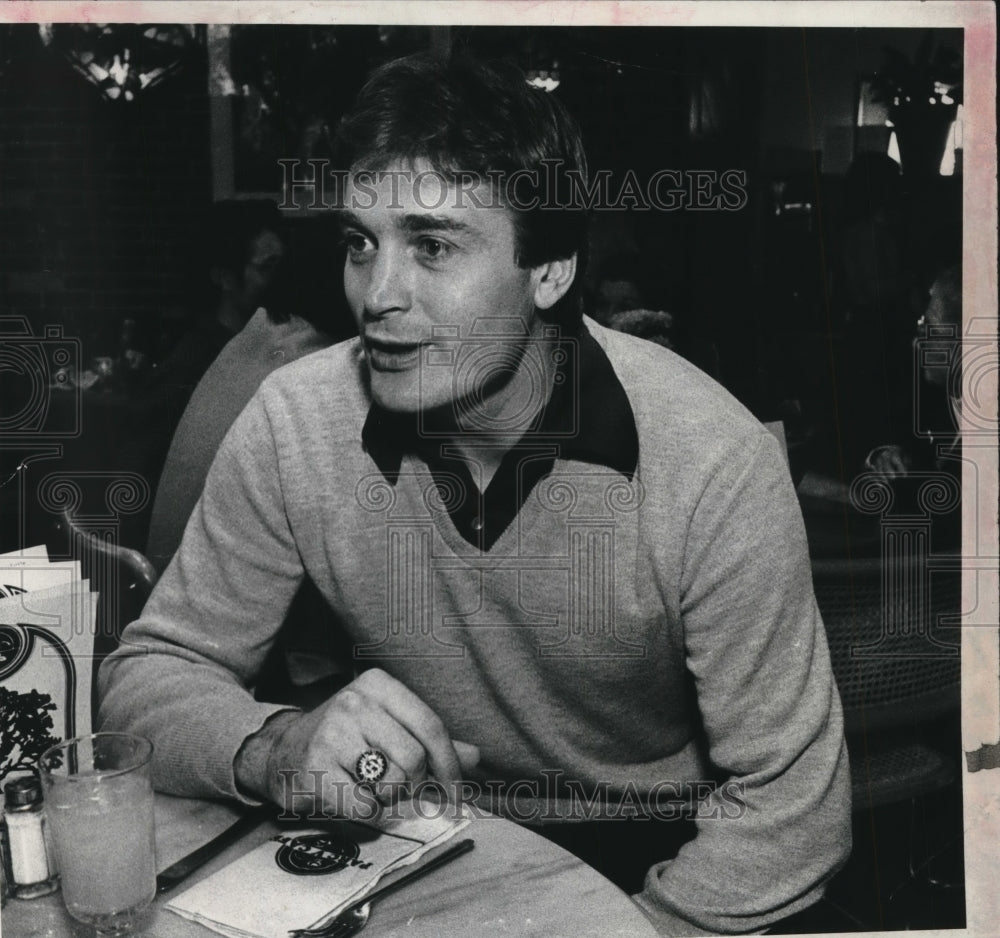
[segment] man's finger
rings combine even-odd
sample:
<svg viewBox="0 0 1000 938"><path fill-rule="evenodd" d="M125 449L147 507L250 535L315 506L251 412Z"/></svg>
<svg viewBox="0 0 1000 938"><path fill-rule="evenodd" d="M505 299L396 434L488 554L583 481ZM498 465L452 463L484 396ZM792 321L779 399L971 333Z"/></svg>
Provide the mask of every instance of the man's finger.
<svg viewBox="0 0 1000 938"><path fill-rule="evenodd" d="M427 755L427 772L445 784L461 778L461 765L444 724L429 706L403 684L385 672L374 669L364 673L355 683L364 682L363 692L377 700L388 714L407 730L423 747Z"/></svg>
<svg viewBox="0 0 1000 938"><path fill-rule="evenodd" d="M480 759L480 751L478 746L453 739L452 744L458 757L463 775L475 768Z"/></svg>
<svg viewBox="0 0 1000 938"><path fill-rule="evenodd" d="M387 712L376 722L367 721L364 734L369 743L369 748L378 750L388 757L391 763L399 768L404 779L412 783L418 783L424 780L427 774L427 757L424 747L420 741Z"/></svg>

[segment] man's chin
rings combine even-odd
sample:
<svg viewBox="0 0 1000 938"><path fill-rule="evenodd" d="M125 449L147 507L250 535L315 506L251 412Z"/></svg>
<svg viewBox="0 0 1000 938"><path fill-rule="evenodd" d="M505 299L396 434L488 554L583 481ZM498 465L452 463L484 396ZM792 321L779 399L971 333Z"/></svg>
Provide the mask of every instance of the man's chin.
<svg viewBox="0 0 1000 938"><path fill-rule="evenodd" d="M420 411L417 400L412 401L408 399L401 399L395 395L380 395L373 392L372 399L377 408L387 413L401 416L410 415L414 415Z"/></svg>
<svg viewBox="0 0 1000 938"><path fill-rule="evenodd" d="M447 397L443 400L437 400L429 395L419 387L412 387L401 382L385 381L383 375L371 381L371 397L376 406L386 412L402 416L419 414L430 415L436 423L452 414L451 400Z"/></svg>

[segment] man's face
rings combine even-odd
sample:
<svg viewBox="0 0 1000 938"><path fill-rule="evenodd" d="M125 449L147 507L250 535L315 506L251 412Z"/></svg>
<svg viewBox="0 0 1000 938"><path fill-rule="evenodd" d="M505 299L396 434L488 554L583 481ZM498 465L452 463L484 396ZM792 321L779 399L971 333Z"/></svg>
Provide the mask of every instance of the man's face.
<svg viewBox="0 0 1000 938"><path fill-rule="evenodd" d="M439 176L417 176L431 167L419 160L411 166L394 164L370 183L353 176L345 190L344 230L346 243L345 293L365 346L373 400L386 410L411 413L449 407L453 402L500 395L542 327L534 305L538 271L516 265L515 228L507 209L494 205L488 184L458 192ZM510 334L517 330L489 328L499 319L520 320L523 335ZM462 367L478 355L476 367Z"/></svg>
<svg viewBox="0 0 1000 938"><path fill-rule="evenodd" d="M279 236L273 230L265 229L254 238L250 245L247 261L242 272L242 281L236 290L236 302L247 318L253 315L259 305L265 290L273 280L284 256L284 246Z"/></svg>
<svg viewBox="0 0 1000 938"><path fill-rule="evenodd" d="M954 325L954 317L949 315L948 299L940 284L936 281L930 289L928 303L924 315L918 323L918 338L922 340L924 364L922 371L925 382L940 386L947 386L953 367L952 358L961 352L955 339L946 336L950 326Z"/></svg>

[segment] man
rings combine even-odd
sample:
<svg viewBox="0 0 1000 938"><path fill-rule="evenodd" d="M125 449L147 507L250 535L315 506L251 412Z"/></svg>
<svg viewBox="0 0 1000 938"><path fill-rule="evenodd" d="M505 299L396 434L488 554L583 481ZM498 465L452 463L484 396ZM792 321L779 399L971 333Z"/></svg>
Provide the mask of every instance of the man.
<svg viewBox="0 0 1000 938"><path fill-rule="evenodd" d="M635 252L612 254L601 263L596 280L592 302L592 317L603 325L608 325L612 316L621 312L647 308L646 292L643 288L643 283L647 278L643 276L641 257Z"/></svg>
<svg viewBox="0 0 1000 938"><path fill-rule="evenodd" d="M284 254L280 214L273 200L223 201L212 206L202 232L196 237L197 264L203 272L203 282L198 285L192 321L164 359L153 370L144 385L136 389L131 419L121 435L124 440L119 462L142 473L155 485L161 473L174 432L199 381L228 342L241 331L254 314L281 265Z"/></svg>
<svg viewBox="0 0 1000 938"><path fill-rule="evenodd" d="M697 835L682 846L677 822L635 822L660 847L635 898L664 934L754 931L813 903L849 849L849 782L839 703L812 589L803 527L783 458L773 438L712 380L665 349L579 319L573 296L586 239L585 214L572 196L574 173L587 182L578 130L556 101L503 68L418 57L388 63L372 77L339 133L343 165L351 168L341 198L346 249L345 288L361 337L289 365L268 378L223 442L178 553L127 640L148 653L115 655L102 667L103 725L152 736L157 786L181 794L292 802L294 790L312 790L326 811L351 817L364 802L355 780L378 781L385 802L426 779L490 795L490 804L520 820L535 822L675 814L664 799L687 804ZM302 577L313 579L352 640L359 677L310 713L257 702L249 694ZM621 830L621 823L597 820L590 828Z"/></svg>
<svg viewBox="0 0 1000 938"><path fill-rule="evenodd" d="M329 255L336 250L332 235L324 227L311 232L310 241L293 245L264 290L253 289L254 300L261 304L244 327L224 347L198 383L173 436L156 492L145 553L159 572L163 570L180 543L187 520L201 492L209 468L224 435L269 373L307 354L333 344L342 311L338 300L340 271L330 271Z"/></svg>
<svg viewBox="0 0 1000 938"><path fill-rule="evenodd" d="M213 205L206 221L205 229L197 238L199 257L194 260L203 270L204 282L197 288L200 294L193 302L197 309L191 329L181 337L172 351L160 366L152 383L154 389L165 387L182 391L181 412L198 381L227 342L241 331L259 307L268 288L280 268L285 252L280 214L275 203L269 200L222 201Z"/></svg>
<svg viewBox="0 0 1000 938"><path fill-rule="evenodd" d="M931 415L936 436L921 440L914 440L908 445L893 443L877 447L866 458L866 467L890 479L905 476L915 469L958 469L956 459L960 442L959 436L961 395L960 362L955 356L961 352L960 340L962 319L961 265L954 265L945 269L935 279L929 288L927 308L917 324L917 341L921 359L919 377L926 385L923 392L915 382L916 393L926 397L926 401L913 400L913 407L922 406L924 420Z"/></svg>

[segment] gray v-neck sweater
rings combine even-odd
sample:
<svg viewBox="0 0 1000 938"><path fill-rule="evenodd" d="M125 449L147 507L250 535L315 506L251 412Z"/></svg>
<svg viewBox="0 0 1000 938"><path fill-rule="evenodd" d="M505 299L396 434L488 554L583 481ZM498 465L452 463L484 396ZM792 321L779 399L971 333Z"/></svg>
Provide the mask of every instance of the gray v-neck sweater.
<svg viewBox="0 0 1000 938"><path fill-rule="evenodd" d="M697 369L658 346L588 324L629 396L639 437L639 463L633 481L605 467L559 459L491 550L481 553L456 532L426 466L408 455L393 486L360 445L368 404L360 344L349 341L284 367L268 378L225 438L177 555L120 649L102 668L102 726L142 733L155 739L155 781L162 790L188 795L237 797L232 763L243 741L280 708L255 702L249 692L304 573L312 578L355 644L355 658L391 672L439 714L452 736L481 746L477 779L510 783L559 772L561 791L604 792L607 805L720 775L731 781L730 798L715 793L695 836L673 860L652 867L639 900L665 933L753 931L810 904L849 851L849 779L840 708L812 586L805 536L797 501L778 443L732 397Z"/></svg>

